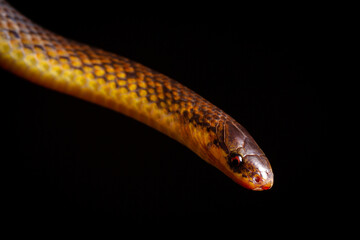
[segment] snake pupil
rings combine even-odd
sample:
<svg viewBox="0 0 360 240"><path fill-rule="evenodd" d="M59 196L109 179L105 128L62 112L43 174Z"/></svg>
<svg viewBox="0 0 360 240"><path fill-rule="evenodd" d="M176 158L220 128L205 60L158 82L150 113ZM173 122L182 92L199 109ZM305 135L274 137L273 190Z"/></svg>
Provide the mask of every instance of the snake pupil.
<svg viewBox="0 0 360 240"><path fill-rule="evenodd" d="M242 161L242 160L241 156L237 155L231 158L231 164L234 166L239 166Z"/></svg>

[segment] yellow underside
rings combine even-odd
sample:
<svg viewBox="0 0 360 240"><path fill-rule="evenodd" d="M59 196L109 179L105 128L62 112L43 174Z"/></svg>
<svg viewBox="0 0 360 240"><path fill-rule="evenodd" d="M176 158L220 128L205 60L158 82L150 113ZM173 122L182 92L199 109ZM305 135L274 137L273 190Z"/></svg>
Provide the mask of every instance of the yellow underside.
<svg viewBox="0 0 360 240"><path fill-rule="evenodd" d="M126 88L117 88L113 82L107 83L96 78L91 74L85 74L64 64L59 61L50 61L43 53L35 53L31 51L25 52L21 43L15 40L9 41L0 35L0 63L3 67L20 76L42 86L109 108L133 118L152 127L185 145L206 161L216 166L220 164L213 161L220 158L213 158L220 153L208 146L209 141L215 138L214 134L205 130L204 128L196 127L192 124L184 124L177 114L168 113L166 109L159 108L156 103L148 101L145 94L139 97L137 93Z"/></svg>

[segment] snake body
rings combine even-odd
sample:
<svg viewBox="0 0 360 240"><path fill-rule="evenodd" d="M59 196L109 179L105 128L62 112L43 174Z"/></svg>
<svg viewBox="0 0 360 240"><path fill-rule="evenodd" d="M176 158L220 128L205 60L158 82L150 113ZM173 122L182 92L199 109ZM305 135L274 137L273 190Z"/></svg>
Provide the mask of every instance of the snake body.
<svg viewBox="0 0 360 240"><path fill-rule="evenodd" d="M28 19L3 0L0 0L0 66L23 78L40 85L112 109L135 119L152 127L185 145L207 162L216 167L236 182L245 187L254 190L265 190L271 188L273 181L273 174L269 161L251 136L243 127L227 114L191 90L170 78L127 58L67 39L42 28Z"/></svg>

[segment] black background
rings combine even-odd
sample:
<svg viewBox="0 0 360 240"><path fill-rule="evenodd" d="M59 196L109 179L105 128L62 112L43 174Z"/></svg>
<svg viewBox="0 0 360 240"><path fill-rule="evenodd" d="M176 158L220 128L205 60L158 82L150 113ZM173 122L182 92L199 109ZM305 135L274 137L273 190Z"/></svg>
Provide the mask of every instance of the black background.
<svg viewBox="0 0 360 240"><path fill-rule="evenodd" d="M273 217L285 224L306 216L310 225L324 216L321 189L315 164L323 160L324 140L327 136L327 109L325 81L315 73L320 61L321 29L316 21L309 21L309 12L295 13L294 9L264 14L256 8L250 10L255 13L247 14L249 9L231 6L209 10L167 3L165 10L155 6L144 6L140 3L128 4L105 1L84 4L74 1L53 2L52 1L8 1L35 22L56 33L130 58L173 78L195 91L239 121L252 135L271 161L275 176L273 189L263 192L252 192L237 185L216 169L207 164L188 149L164 135L142 124L115 112L35 85L0 69L0 78L6 85L9 126L5 130L10 130L10 140L5 146L11 153L5 161L14 163L14 172L6 183L11 189L11 204L7 207L20 219L30 220L35 218L53 220L113 219L130 223L190 223L199 224L220 223L232 225L241 219L255 225L271 225Z"/></svg>

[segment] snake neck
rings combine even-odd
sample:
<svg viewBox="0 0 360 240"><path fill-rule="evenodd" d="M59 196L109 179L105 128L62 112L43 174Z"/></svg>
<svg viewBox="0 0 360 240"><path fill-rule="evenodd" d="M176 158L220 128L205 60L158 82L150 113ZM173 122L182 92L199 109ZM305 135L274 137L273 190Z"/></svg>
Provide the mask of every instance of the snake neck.
<svg viewBox="0 0 360 240"><path fill-rule="evenodd" d="M4 1L0 1L0 65L14 73L37 84L117 111L146 124L160 131L188 147L205 160L210 163L209 150L214 144L216 136L216 127L222 120L227 118L226 114L194 92L172 79L140 64L123 57L64 38L49 31L32 22Z"/></svg>

